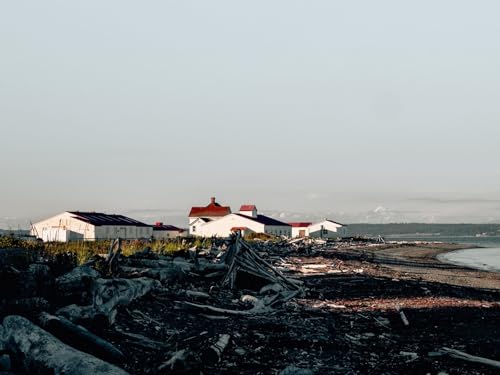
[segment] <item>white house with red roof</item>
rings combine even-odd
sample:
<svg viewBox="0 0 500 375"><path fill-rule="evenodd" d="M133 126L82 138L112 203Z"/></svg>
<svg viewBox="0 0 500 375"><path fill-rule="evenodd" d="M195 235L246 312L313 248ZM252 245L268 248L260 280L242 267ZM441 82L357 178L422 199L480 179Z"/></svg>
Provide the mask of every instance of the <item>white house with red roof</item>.
<svg viewBox="0 0 500 375"><path fill-rule="evenodd" d="M292 222L288 224L292 227L292 236L293 238L298 237L307 237L309 234L309 226L313 223L311 222Z"/></svg>
<svg viewBox="0 0 500 375"><path fill-rule="evenodd" d="M264 233L272 235L291 237L291 226L288 224L264 215L259 214L255 205L242 205L238 213L231 213L230 207L224 207L227 214L220 216L214 216L214 214L223 214L220 208L213 210L216 201L213 197L211 203L207 207L203 209L195 207L191 210L189 219L190 223L190 234L195 236L210 237L214 236L221 237L228 237L236 231L240 231L244 235L252 232L259 233ZM191 216L193 213L200 216ZM211 209L207 209L210 205Z"/></svg>
<svg viewBox="0 0 500 375"><path fill-rule="evenodd" d="M292 228L292 237L306 237L319 238L332 239L340 237L345 237L347 234L347 226L328 219L324 219L324 220L316 223L304 222L295 222L289 223Z"/></svg>
<svg viewBox="0 0 500 375"><path fill-rule="evenodd" d="M216 202L216 198L212 197L209 204L207 206L197 207L192 207L188 216L189 220L189 234L191 235L198 236L200 232L201 227L210 222L221 218L231 214L231 210L229 206L222 206Z"/></svg>

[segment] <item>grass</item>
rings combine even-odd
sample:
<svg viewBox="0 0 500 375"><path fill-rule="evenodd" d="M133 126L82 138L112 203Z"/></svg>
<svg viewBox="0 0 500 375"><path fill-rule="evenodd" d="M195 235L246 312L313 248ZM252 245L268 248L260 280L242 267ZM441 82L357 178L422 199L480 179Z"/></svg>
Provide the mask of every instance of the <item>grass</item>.
<svg viewBox="0 0 500 375"><path fill-rule="evenodd" d="M62 242L55 242L43 243L38 241L24 240L9 236L0 236L0 249L5 248L17 248L35 250L39 251L47 258L56 262L71 262L75 265L80 265L101 254L108 254L111 243L111 240L86 241ZM176 238L178 239L155 240L121 240L122 255L129 256L137 252L149 248L154 252L161 255L173 255L177 252L186 250L195 246L199 248L210 248L212 245L212 240L208 238Z"/></svg>

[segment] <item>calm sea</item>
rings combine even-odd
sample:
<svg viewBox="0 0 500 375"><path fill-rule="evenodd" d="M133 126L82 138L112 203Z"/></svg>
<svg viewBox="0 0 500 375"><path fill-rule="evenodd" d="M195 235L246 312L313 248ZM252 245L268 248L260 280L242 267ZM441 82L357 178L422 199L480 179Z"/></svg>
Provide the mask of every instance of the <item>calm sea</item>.
<svg viewBox="0 0 500 375"><path fill-rule="evenodd" d="M453 264L461 265L477 269L500 272L500 236L465 236L417 235L388 235L385 239L398 241L401 240L414 241L434 241L456 243L477 246L477 248L455 251L438 256L439 260Z"/></svg>

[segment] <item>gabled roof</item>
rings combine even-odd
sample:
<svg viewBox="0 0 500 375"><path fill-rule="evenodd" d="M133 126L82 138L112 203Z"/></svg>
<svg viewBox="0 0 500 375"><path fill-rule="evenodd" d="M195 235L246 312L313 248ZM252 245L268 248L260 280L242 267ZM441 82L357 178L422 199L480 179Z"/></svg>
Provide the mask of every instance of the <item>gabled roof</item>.
<svg viewBox="0 0 500 375"><path fill-rule="evenodd" d="M204 207L192 207L188 217L222 217L227 215L231 213L231 210L229 206L221 206L219 203L215 202L215 198L212 198L210 203Z"/></svg>
<svg viewBox="0 0 500 375"><path fill-rule="evenodd" d="M210 221L212 220L202 217L198 217L198 218L194 220L194 221L189 224L191 226L199 222L206 223L212 222Z"/></svg>
<svg viewBox="0 0 500 375"><path fill-rule="evenodd" d="M271 226L291 226L287 223L285 223L275 219L262 215L257 215L257 217L253 217L237 213L234 215L237 215L244 218L266 225Z"/></svg>
<svg viewBox="0 0 500 375"><path fill-rule="evenodd" d="M256 206L254 205L243 205L241 206L239 211L251 211L256 210Z"/></svg>
<svg viewBox="0 0 500 375"><path fill-rule="evenodd" d="M70 211L66 211L70 214L75 218L79 220L95 226L109 225L118 226L128 226L145 227L149 227L150 225L141 222L127 217L122 215L100 213L98 212L90 212Z"/></svg>
<svg viewBox="0 0 500 375"><path fill-rule="evenodd" d="M311 225L313 223L311 222L292 222L288 223L290 226L295 227L307 227Z"/></svg>
<svg viewBox="0 0 500 375"><path fill-rule="evenodd" d="M329 219L326 219L317 223L314 224L316 224L320 223L324 221L330 222L337 225L343 226L347 226L347 225L339 223Z"/></svg>

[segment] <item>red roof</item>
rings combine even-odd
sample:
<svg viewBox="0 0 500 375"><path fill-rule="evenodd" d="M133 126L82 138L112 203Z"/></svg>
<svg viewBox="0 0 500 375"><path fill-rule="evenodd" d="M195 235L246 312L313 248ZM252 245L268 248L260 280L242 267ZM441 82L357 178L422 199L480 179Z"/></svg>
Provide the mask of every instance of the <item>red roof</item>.
<svg viewBox="0 0 500 375"><path fill-rule="evenodd" d="M192 207L188 217L222 217L227 215L231 213L230 207L226 206L222 206L216 202L215 203L215 198L211 198L211 202L205 207Z"/></svg>
<svg viewBox="0 0 500 375"><path fill-rule="evenodd" d="M309 222L291 222L293 223L288 223L290 226L295 227L307 227L311 225L313 223Z"/></svg>
<svg viewBox="0 0 500 375"><path fill-rule="evenodd" d="M247 227L243 227L239 226L241 227L232 227L231 230L232 232L239 231L244 231L248 229Z"/></svg>
<svg viewBox="0 0 500 375"><path fill-rule="evenodd" d="M240 207L240 211L251 211L256 210L256 206L254 205L243 205Z"/></svg>

